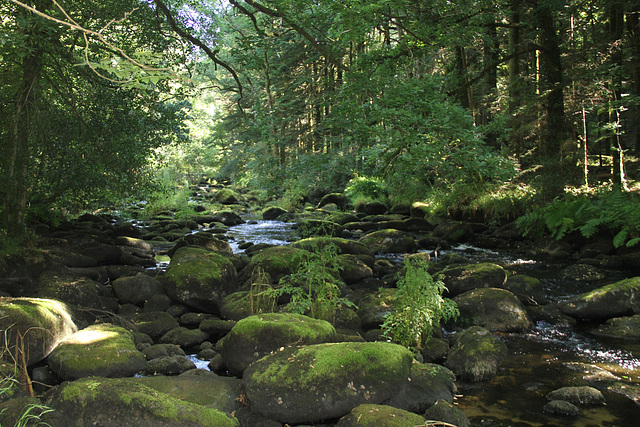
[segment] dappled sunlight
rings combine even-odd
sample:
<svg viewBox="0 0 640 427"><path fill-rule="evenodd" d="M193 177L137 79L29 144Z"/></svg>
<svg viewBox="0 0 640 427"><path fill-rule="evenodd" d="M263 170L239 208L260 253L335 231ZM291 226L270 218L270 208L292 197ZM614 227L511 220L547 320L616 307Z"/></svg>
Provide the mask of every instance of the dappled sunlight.
<svg viewBox="0 0 640 427"><path fill-rule="evenodd" d="M113 331L85 330L83 330L76 333L70 337L65 340L64 344L75 344L86 345L93 344L107 340L113 338L117 338L119 334Z"/></svg>

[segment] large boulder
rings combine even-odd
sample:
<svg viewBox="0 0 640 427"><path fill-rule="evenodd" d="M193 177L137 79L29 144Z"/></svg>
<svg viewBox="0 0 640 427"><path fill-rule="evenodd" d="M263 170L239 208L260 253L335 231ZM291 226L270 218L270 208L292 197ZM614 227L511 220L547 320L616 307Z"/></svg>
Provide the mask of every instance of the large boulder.
<svg viewBox="0 0 640 427"><path fill-rule="evenodd" d="M144 355L136 349L133 334L123 328L109 324L96 324L88 327L73 334L60 343L50 354L48 360L49 367L62 379L71 380L92 376L115 377L124 377L131 376L146 369L147 363Z"/></svg>
<svg viewBox="0 0 640 427"><path fill-rule="evenodd" d="M548 302L542 282L538 279L527 275L517 274L509 277L503 287L516 295L521 302L526 305L543 305L548 303Z"/></svg>
<svg viewBox="0 0 640 427"><path fill-rule="evenodd" d="M560 303L558 308L565 314L577 319L590 320L604 320L615 317L627 316L635 314L640 314L640 277L625 279L572 297L567 300Z"/></svg>
<svg viewBox="0 0 640 427"><path fill-rule="evenodd" d="M395 289L387 288L381 288L374 292L368 293L357 302L358 308L357 313L361 320L362 329L367 330L377 328L384 322L386 316L392 312L394 303Z"/></svg>
<svg viewBox="0 0 640 427"><path fill-rule="evenodd" d="M532 324L523 305L514 294L504 289L490 288L481 288L468 291L455 297L453 300L457 305L460 312L458 323L469 325L481 326L493 332L520 332L531 328Z"/></svg>
<svg viewBox="0 0 640 427"><path fill-rule="evenodd" d="M491 263L478 263L474 264L457 265L445 268L441 273L443 281L446 287L449 296L454 296L468 291L473 289L490 287L499 288L503 287L507 280L507 273L501 266Z"/></svg>
<svg viewBox="0 0 640 427"><path fill-rule="evenodd" d="M318 236L335 236L340 237L343 232L343 228L340 224L326 220L314 219L306 219L298 224L298 234L303 238Z"/></svg>
<svg viewBox="0 0 640 427"><path fill-rule="evenodd" d="M492 379L495 375L499 364L506 354L507 348L504 342L494 337L488 330L478 326L472 326L466 330L458 333L455 335L453 344L449 351L445 365L450 369L461 379L473 381L486 381Z"/></svg>
<svg viewBox="0 0 640 427"><path fill-rule="evenodd" d="M407 233L403 231L394 229L384 229L370 233L360 239L359 242L370 247L375 253L407 253L415 251L417 248L417 244L413 238Z"/></svg>
<svg viewBox="0 0 640 427"><path fill-rule="evenodd" d="M337 252L340 254L366 255L371 256L375 255L370 247L360 242L338 237L313 237L300 240L291 244L290 247L302 249L313 252L319 250L320 250L329 245L333 245L337 247Z"/></svg>
<svg viewBox="0 0 640 427"><path fill-rule="evenodd" d="M336 334L334 327L329 322L291 313L267 313L258 315L250 316L239 321L221 341L221 353L224 361L230 372L239 376L250 364L264 356L283 347L295 345L323 343L332 340Z"/></svg>
<svg viewBox="0 0 640 427"><path fill-rule="evenodd" d="M174 300L204 312L213 313L218 313L220 305L225 296L237 290L237 272L231 261L226 257L214 251L192 247L185 247L178 250L172 258L165 275L167 293Z"/></svg>
<svg viewBox="0 0 640 427"><path fill-rule="evenodd" d="M219 410L179 398L180 392L172 388L161 391L139 379L114 379L93 377L65 383L54 390L45 403L54 410L43 420L53 427L60 427L88 425L109 426L123 425L135 427L157 426L166 427L188 426L193 427L230 427L239 425L236 419L228 414ZM207 391L193 388L204 396Z"/></svg>
<svg viewBox="0 0 640 427"><path fill-rule="evenodd" d="M607 320L605 324L599 326L590 332L595 335L606 336L621 339L636 340L640 340L640 314L636 315L612 318Z"/></svg>
<svg viewBox="0 0 640 427"><path fill-rule="evenodd" d="M7 351L10 355L4 355L14 360L20 360L19 353L24 354L28 366L43 360L60 342L77 331L72 309L64 303L56 300L31 298L0 298L0 328L3 332L0 337L0 355Z"/></svg>
<svg viewBox="0 0 640 427"><path fill-rule="evenodd" d="M344 416L358 405L366 403L376 404L388 399L403 388L409 375L413 358L409 350L399 345L383 342L364 343L344 342L290 347L267 356L255 362L246 369L243 376L244 389L252 411L265 417L284 423L294 424L307 423Z"/></svg>
<svg viewBox="0 0 640 427"><path fill-rule="evenodd" d="M241 273L240 278L242 282L249 280L254 272L259 271L269 274L273 281L276 283L284 276L294 273L299 267L305 256L308 256L308 252L302 249L299 249L292 246L274 246L262 250L253 255L250 262Z"/></svg>
<svg viewBox="0 0 640 427"><path fill-rule="evenodd" d="M82 276L78 276L69 271L47 271L42 274L38 280L39 284L39 288L36 296L40 298L63 301L73 306L94 308L95 309L102 309L103 305L100 296L99 285L90 278Z"/></svg>
<svg viewBox="0 0 640 427"><path fill-rule="evenodd" d="M166 312L162 311L153 311L149 312L145 312L137 314L132 318L132 321L135 325L138 331L147 335L154 340L157 340L173 329L179 326L179 325L176 319Z"/></svg>
<svg viewBox="0 0 640 427"><path fill-rule="evenodd" d="M350 285L374 276L372 268L366 263L369 262L372 266L375 260L372 256L370 260L367 259L363 260L366 256L364 255L358 256L351 254L345 254L337 256L337 262L340 267L340 275L346 284Z"/></svg>
<svg viewBox="0 0 640 427"><path fill-rule="evenodd" d="M121 304L127 304L142 305L149 299L162 291L162 284L156 279L148 275L142 274L138 274L135 276L129 276L121 277L113 281L112 285L113 289Z"/></svg>

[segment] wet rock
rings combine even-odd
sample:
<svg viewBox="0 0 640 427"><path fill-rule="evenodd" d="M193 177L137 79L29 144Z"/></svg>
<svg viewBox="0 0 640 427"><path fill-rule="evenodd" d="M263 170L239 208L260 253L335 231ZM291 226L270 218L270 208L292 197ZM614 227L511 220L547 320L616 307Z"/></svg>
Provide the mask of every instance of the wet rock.
<svg viewBox="0 0 640 427"><path fill-rule="evenodd" d="M283 347L294 345L313 344L331 341L335 335L335 329L329 322L295 314L275 313L266 313L248 317L239 321L221 341L221 354L226 365L233 374L240 375L250 364L264 356Z"/></svg>
<svg viewBox="0 0 640 427"><path fill-rule="evenodd" d="M355 215L351 213L345 212L336 212L329 215L326 219L329 221L337 223L344 226L345 224L353 222L358 222L359 218Z"/></svg>
<svg viewBox="0 0 640 427"><path fill-rule="evenodd" d="M453 299L456 303L460 312L460 316L456 322L458 324L480 326L492 332L519 332L527 330L531 328L532 324L522 303L510 292L504 289L490 288L481 288L472 290L459 295Z"/></svg>
<svg viewBox="0 0 640 427"><path fill-rule="evenodd" d="M362 327L365 331L371 329L377 328L383 323L385 318L393 309L393 301L396 290L389 288L381 288L374 292L369 292L357 302L358 308L357 313L361 320Z"/></svg>
<svg viewBox="0 0 640 427"><path fill-rule="evenodd" d="M413 358L411 352L402 346L384 342L368 343L349 342L290 347L264 357L248 367L243 376L244 387L252 412L283 423L307 423L344 416L358 405L365 403L379 403L389 398L402 389L409 375Z"/></svg>
<svg viewBox="0 0 640 427"><path fill-rule="evenodd" d="M515 294L522 303L526 305L543 305L548 303L542 283L539 279L525 275L514 275L509 277L503 287L505 289Z"/></svg>
<svg viewBox="0 0 640 427"><path fill-rule="evenodd" d="M157 340L169 331L179 326L175 318L165 312L144 312L136 315L132 320L139 332L146 334L151 337L154 341Z"/></svg>
<svg viewBox="0 0 640 427"><path fill-rule="evenodd" d="M450 348L448 340L441 338L431 338L424 346L419 353L422 355L424 363L438 363L444 361Z"/></svg>
<svg viewBox="0 0 640 427"><path fill-rule="evenodd" d="M575 264L570 266L563 269L560 273L560 277L565 280L570 280L583 282L584 281L595 281L602 280L606 278L605 274L600 271L595 267L591 265L585 264Z"/></svg>
<svg viewBox="0 0 640 427"><path fill-rule="evenodd" d="M457 390L455 383L455 374L448 369L442 366L434 364L413 362L410 374L406 384L402 391L396 394L390 399L383 402L386 405L416 413L422 413L441 399L452 403Z"/></svg>
<svg viewBox="0 0 640 427"><path fill-rule="evenodd" d="M619 281L582 294L577 295L559 304L559 308L563 313L568 315L577 319L596 320L605 320L610 318L636 314L640 314L640 277L636 277Z"/></svg>
<svg viewBox="0 0 640 427"><path fill-rule="evenodd" d="M61 378L65 380L72 380L92 376L115 377L122 377L131 376L138 372L146 369L147 363L143 354L136 349L132 333L120 327L109 324L99 324L90 326L73 334L61 342L51 353L48 358L49 367Z"/></svg>
<svg viewBox="0 0 640 427"><path fill-rule="evenodd" d="M142 379L127 379L88 378L66 383L55 389L47 401L47 405L54 409L44 420L54 427L66 427L70 425L117 425L140 426L146 425L167 426L201 426L234 427L239 425L236 419L224 412L199 404L173 397L173 392L160 392L149 386L145 385Z"/></svg>
<svg viewBox="0 0 640 427"><path fill-rule="evenodd" d="M596 335L612 337L623 339L640 340L640 315L634 315L632 316L620 317L608 319L605 325L603 325L593 330L592 333Z"/></svg>
<svg viewBox="0 0 640 427"><path fill-rule="evenodd" d="M454 341L448 354L445 366L452 370L459 378L474 381L487 381L493 378L497 371L498 366L506 354L507 348L505 344L500 340L492 336L488 330L477 326L472 326L466 330L458 333L454 337Z"/></svg>
<svg viewBox="0 0 640 427"><path fill-rule="evenodd" d="M492 288L499 288L503 287L507 280L507 276L506 272L501 266L491 263L479 263L475 264L468 264L448 267L441 271L443 276L442 279L450 296L454 296L473 289L494 287Z"/></svg>
<svg viewBox="0 0 640 427"><path fill-rule="evenodd" d="M438 421L447 423L450 425L454 425L458 427L470 427L471 424L466 415L451 402L446 400L439 400L424 413L423 417L428 420Z"/></svg>
<svg viewBox="0 0 640 427"><path fill-rule="evenodd" d="M174 300L207 313L219 313L219 307L224 297L237 289L237 273L235 267L227 258L216 252L199 248L185 247L178 250L174 255L167 269L165 276L167 293Z"/></svg>
<svg viewBox="0 0 640 427"><path fill-rule="evenodd" d="M169 376L181 374L185 372L196 368L194 362L183 356L177 355L172 356L164 356L150 360L147 367L147 373L153 375L165 375Z"/></svg>
<svg viewBox="0 0 640 427"><path fill-rule="evenodd" d="M363 243L338 237L314 237L300 240L291 244L290 247L302 249L313 252L320 250L329 245L335 245L338 249L338 254L348 254L373 256L374 254L371 248L364 244Z"/></svg>
<svg viewBox="0 0 640 427"><path fill-rule="evenodd" d="M241 197L234 191L228 188L224 188L215 193L215 200L224 205L230 205L238 203Z"/></svg>
<svg viewBox="0 0 640 427"><path fill-rule="evenodd" d="M256 311L253 310L253 304L251 300L251 291L239 291L230 294L225 297L220 308L220 317L229 321L237 321L256 313L260 311L257 303L256 305ZM264 310L264 312L269 312L274 310Z"/></svg>
<svg viewBox="0 0 640 427"><path fill-rule="evenodd" d="M406 253L415 251L417 249L417 245L415 241L410 235L403 231L394 229L385 229L370 233L360 239L359 242L369 247L376 253Z"/></svg>
<svg viewBox="0 0 640 427"><path fill-rule="evenodd" d="M424 425L424 418L412 412L385 405L363 404L352 409L350 413L339 420L335 427L375 426L378 427L392 427L419 426Z"/></svg>
<svg viewBox="0 0 640 427"><path fill-rule="evenodd" d="M76 332L78 328L75 323L73 309L66 304L55 300L30 298L0 298L0 328L3 332L0 337L0 347L10 353L7 358L11 357L15 360L20 360L16 347L21 340L28 366L38 362L45 358L59 343Z"/></svg>
<svg viewBox="0 0 640 427"><path fill-rule="evenodd" d="M205 232L200 232L202 233L190 234L179 239L171 249L167 253L167 255L173 258L176 252L181 248L189 246L200 247L211 251L224 252L222 253L232 254L232 249L228 242L219 239Z"/></svg>
<svg viewBox="0 0 640 427"><path fill-rule="evenodd" d="M113 289L121 304L129 303L137 305L142 305L149 299L162 291L162 284L156 279L150 276L143 274L139 274L135 276L120 277L112 283Z"/></svg>
<svg viewBox="0 0 640 427"><path fill-rule="evenodd" d="M569 402L575 405L602 405L605 403L605 399L601 391L589 386L582 386L578 387L563 387L552 392L547 395L547 399L552 400L559 400Z"/></svg>
<svg viewBox="0 0 640 427"><path fill-rule="evenodd" d="M281 208L277 207L270 207L266 209L262 212L262 216L264 220L276 220L280 215L288 213L287 212L287 211Z"/></svg>
<svg viewBox="0 0 640 427"><path fill-rule="evenodd" d="M580 409L572 403L560 400L554 400L544 405L543 410L548 413L561 416L574 417L582 414Z"/></svg>

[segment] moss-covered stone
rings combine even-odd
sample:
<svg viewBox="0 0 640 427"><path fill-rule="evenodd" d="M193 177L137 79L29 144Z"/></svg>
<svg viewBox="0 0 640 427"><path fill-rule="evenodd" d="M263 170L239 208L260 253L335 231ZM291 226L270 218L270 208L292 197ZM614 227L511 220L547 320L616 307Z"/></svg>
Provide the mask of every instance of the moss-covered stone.
<svg viewBox="0 0 640 427"><path fill-rule="evenodd" d="M635 315L633 316L618 317L616 318L608 319L605 325L602 325L591 331L595 335L605 336L623 339L636 340L640 340L640 315Z"/></svg>
<svg viewBox="0 0 640 427"><path fill-rule="evenodd" d="M76 332L77 328L71 308L66 304L56 300L32 298L0 298L0 330L4 332L0 337L0 348L7 349L12 356L17 359L16 345L23 348L29 366L45 358L62 340Z"/></svg>
<svg viewBox="0 0 640 427"><path fill-rule="evenodd" d="M517 274L508 277L507 281L504 285L503 288L508 290L517 296L522 303L526 305L536 305L547 304L548 301L541 281L538 279L527 275Z"/></svg>
<svg viewBox="0 0 640 427"><path fill-rule="evenodd" d="M117 377L131 376L138 372L146 369L147 363L143 354L136 349L132 333L123 328L109 324L97 324L79 331L62 341L51 353L48 359L49 366L61 379L70 380L92 376Z"/></svg>
<svg viewBox="0 0 640 427"><path fill-rule="evenodd" d="M547 399L552 400L560 400L569 402L575 405L602 405L605 403L605 399L601 391L593 387L587 386L578 386L576 387L564 387L555 390L547 395Z"/></svg>
<svg viewBox="0 0 640 427"><path fill-rule="evenodd" d="M439 400L424 413L424 418L428 420L433 420L438 426L437 422L448 423L448 425L454 425L458 427L468 427L471 425L468 419L464 413L450 401L443 400Z"/></svg>
<svg viewBox="0 0 640 427"><path fill-rule="evenodd" d="M337 262L340 267L340 275L346 284L353 284L371 277L373 276L373 269L362 259L367 256L361 255L359 256L351 254L344 254L337 257ZM375 260L372 256L369 261L372 266Z"/></svg>
<svg viewBox="0 0 640 427"><path fill-rule="evenodd" d="M473 326L466 330L456 334L454 338L454 342L448 354L445 365L454 372L459 378L474 381L484 381L489 380L495 376L499 364L507 353L507 346L500 340L493 337L489 331L481 327Z"/></svg>
<svg viewBox="0 0 640 427"><path fill-rule="evenodd" d="M440 365L427 363L426 364L414 362L411 368L411 372L406 384L402 391L396 394L390 399L382 403L393 407L416 413L422 413L441 399L452 403L457 390L455 383L455 374L450 370Z"/></svg>
<svg viewBox="0 0 640 427"><path fill-rule="evenodd" d="M385 318L393 309L393 304L395 292L395 289L386 288L382 288L374 292L370 292L359 300L357 304L358 308L357 312L361 320L362 328L367 330L379 327L383 322Z"/></svg>
<svg viewBox="0 0 640 427"><path fill-rule="evenodd" d="M129 303L137 305L142 305L151 297L161 292L162 288L162 284L156 279L143 273L132 276L120 277L113 281L112 285L115 293L120 303L123 304Z"/></svg>
<svg viewBox="0 0 640 427"><path fill-rule="evenodd" d="M88 307L102 309L102 304L96 283L88 277L77 276L64 272L47 271L43 273L38 280L39 284L39 288L36 296L40 298L63 301L73 306Z"/></svg>
<svg viewBox="0 0 640 427"><path fill-rule="evenodd" d="M360 239L359 242L369 247L376 253L403 253L412 252L417 249L417 244L413 238L407 233L403 231L395 229L385 229L370 233Z"/></svg>
<svg viewBox="0 0 640 427"><path fill-rule="evenodd" d="M154 340L157 340L169 331L179 326L175 318L163 311L153 311L151 312L145 312L137 314L133 319L133 322L136 326L139 332L143 333L149 336Z"/></svg>
<svg viewBox="0 0 640 427"><path fill-rule="evenodd" d="M237 289L237 271L230 260L217 252L195 247L183 247L176 252L169 265L165 276L167 293L175 300L205 312L214 313L219 312L219 305L225 296Z"/></svg>
<svg viewBox="0 0 640 427"><path fill-rule="evenodd" d="M389 398L402 389L409 375L413 358L409 350L401 346L384 342L367 343L345 342L291 347L267 356L255 362L246 369L243 378L244 388L253 412L284 423L306 423L343 416L362 403L379 403Z"/></svg>
<svg viewBox="0 0 640 427"><path fill-rule="evenodd" d="M291 244L290 247L304 249L312 252L320 250L329 245L337 246L339 254L367 255L371 256L375 255L371 248L362 243L338 237L313 237L300 240Z"/></svg>
<svg viewBox="0 0 640 427"><path fill-rule="evenodd" d="M568 315L577 319L596 320L605 320L609 318L640 314L640 277L625 279L612 284L601 287L591 291L574 296L559 304L559 308L563 313Z"/></svg>
<svg viewBox="0 0 640 427"><path fill-rule="evenodd" d="M140 382L126 379L86 378L77 381L65 383L54 390L47 403L55 410L44 419L53 427L65 427L71 425L93 425L108 426L123 425L141 427L150 425L168 427L187 426L228 427L240 425L235 418L219 410L176 398L167 393L161 392Z"/></svg>
<svg viewBox="0 0 640 427"><path fill-rule="evenodd" d="M424 425L425 421L423 417L411 412L385 405L363 404L356 407L347 415L341 418L336 425L336 427L353 427L357 426L368 427L397 427L420 426Z"/></svg>
<svg viewBox="0 0 640 427"><path fill-rule="evenodd" d="M242 282L250 280L253 273L257 270L269 274L275 284L284 276L294 273L299 267L304 258L309 252L290 245L288 246L276 246L267 248L260 251L254 255L249 263L241 273L240 278Z"/></svg>
<svg viewBox="0 0 640 427"><path fill-rule="evenodd" d="M267 313L263 314L250 316L239 321L221 341L221 351L224 361L231 372L240 376L247 366L265 355L282 347L294 345L313 344L331 341L335 335L335 329L329 322L291 313Z"/></svg>
<svg viewBox="0 0 640 427"><path fill-rule="evenodd" d="M491 287L498 288L502 288L506 282L507 278L506 272L501 266L491 263L478 263L476 264L468 264L449 267L442 270L442 279L446 287L449 296L454 296L473 289Z"/></svg>
<svg viewBox="0 0 640 427"><path fill-rule="evenodd" d="M453 299L457 306L460 312L459 322L463 324L481 326L493 332L520 332L531 328L532 324L522 303L510 292L504 289L490 288L482 288L468 291L459 295Z"/></svg>
<svg viewBox="0 0 640 427"><path fill-rule="evenodd" d="M298 224L298 234L303 238L318 236L334 236L341 237L344 228L339 224L327 220L313 219L307 219Z"/></svg>

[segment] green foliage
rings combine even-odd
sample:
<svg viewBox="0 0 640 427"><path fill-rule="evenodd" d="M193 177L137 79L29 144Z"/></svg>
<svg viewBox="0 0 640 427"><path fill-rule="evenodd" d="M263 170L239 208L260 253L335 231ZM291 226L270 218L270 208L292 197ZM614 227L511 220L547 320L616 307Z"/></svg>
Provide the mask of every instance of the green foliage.
<svg viewBox="0 0 640 427"><path fill-rule="evenodd" d="M249 293L250 306L250 310L252 314L266 313L275 311L277 300L276 294L273 289L264 270L260 268L256 268L252 273L251 281L251 285Z"/></svg>
<svg viewBox="0 0 640 427"><path fill-rule="evenodd" d="M344 191L345 195L350 198L354 203L357 199L362 197L372 201L384 201L387 196L387 192L381 179L373 177L362 176L357 174L348 182Z"/></svg>
<svg viewBox="0 0 640 427"><path fill-rule="evenodd" d="M584 194L573 195L568 194L562 199L558 198L549 204L535 209L517 220L516 224L525 236L541 237L547 231L558 240L573 232L579 232L584 238L589 238L601 231L607 231L613 234L613 243L616 248L624 246L630 247L640 243L640 199L633 193L616 190L611 191L605 190L592 195Z"/></svg>
<svg viewBox="0 0 640 427"><path fill-rule="evenodd" d="M287 294L291 299L287 307L289 311L300 314L309 314L315 318L329 320L334 319L337 312L341 307L356 307L353 303L346 298L342 297L341 282L339 273L342 268L337 260L338 248L335 244L330 244L309 253L302 261L300 266L296 272L281 279L278 288L273 291L279 297Z"/></svg>
<svg viewBox="0 0 640 427"><path fill-rule="evenodd" d="M420 348L429 341L433 333L442 321L458 318L459 314L456 304L452 300L441 297L446 289L443 282L439 280L435 281L428 271L428 263L423 260L405 260L404 267L404 273L400 278L397 285L397 290L394 296L394 310L386 316L382 326L383 336L390 340L409 348L413 347Z"/></svg>

